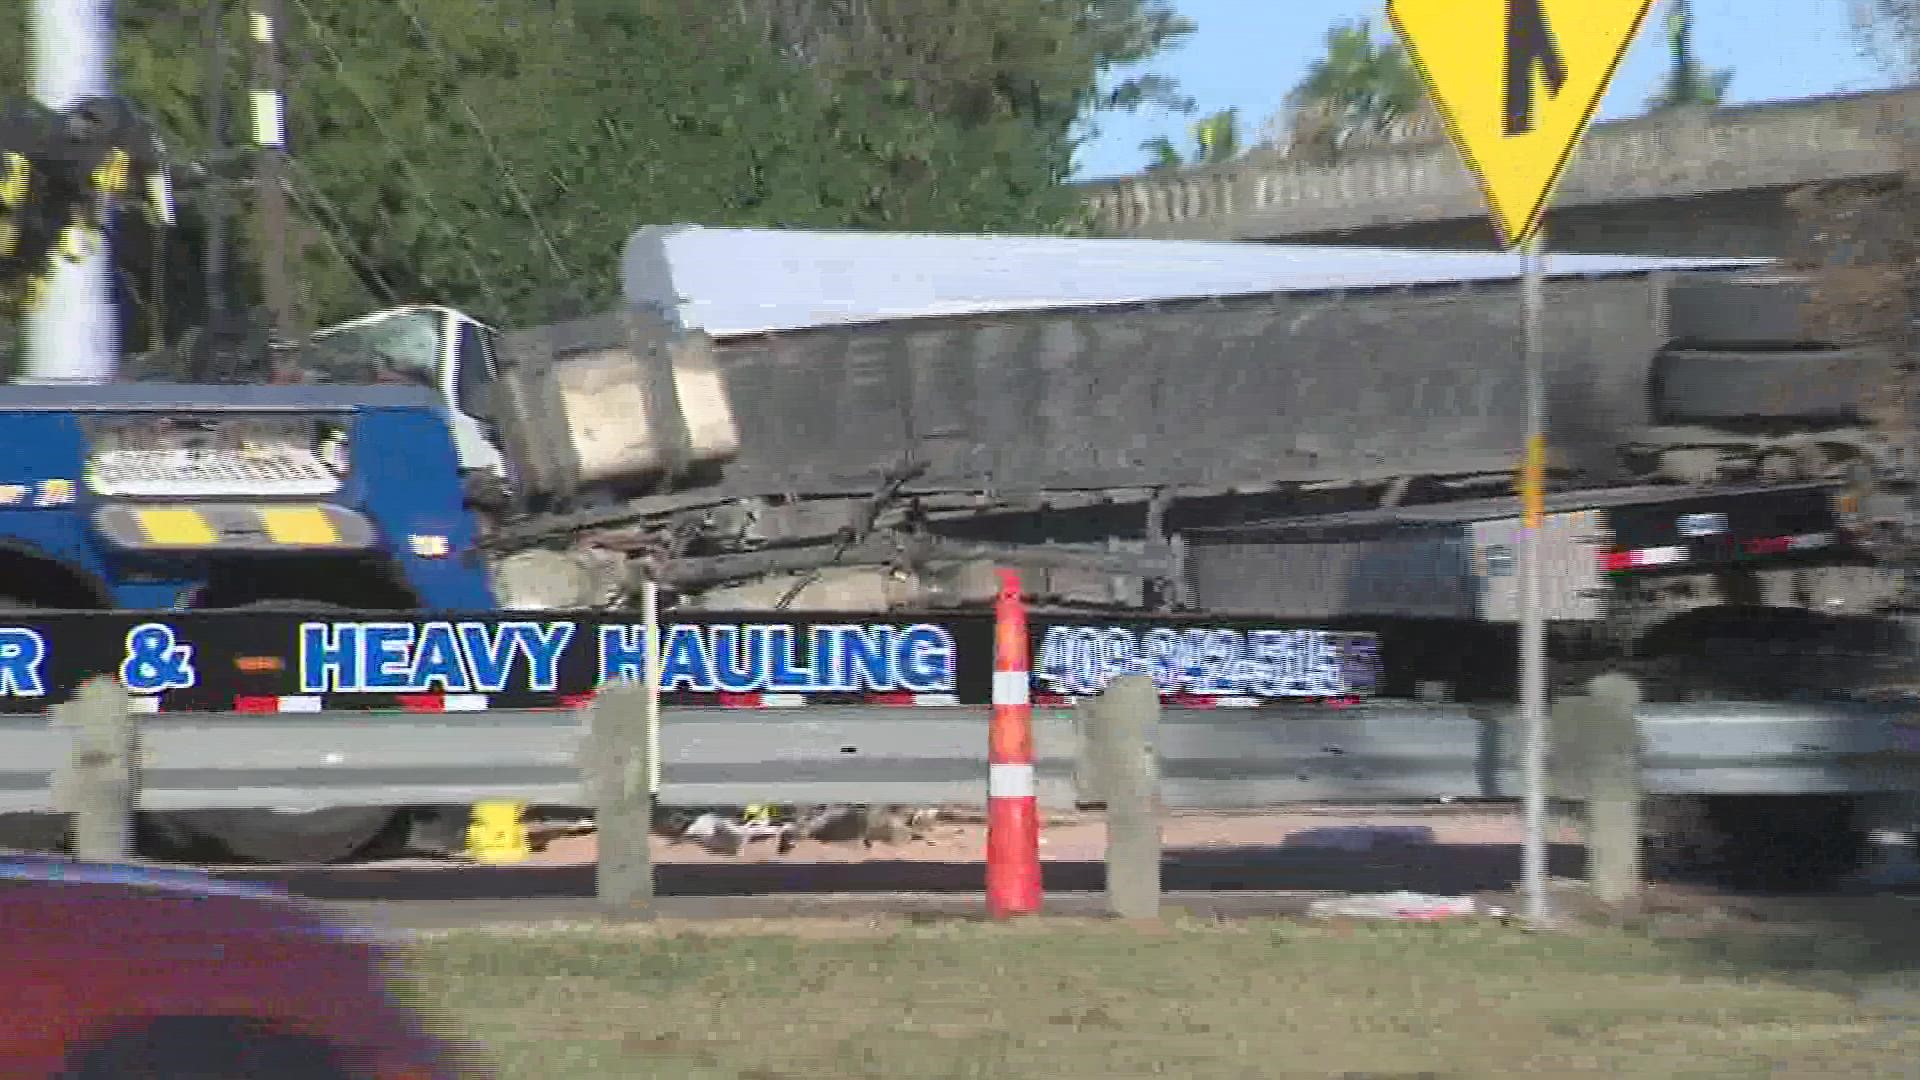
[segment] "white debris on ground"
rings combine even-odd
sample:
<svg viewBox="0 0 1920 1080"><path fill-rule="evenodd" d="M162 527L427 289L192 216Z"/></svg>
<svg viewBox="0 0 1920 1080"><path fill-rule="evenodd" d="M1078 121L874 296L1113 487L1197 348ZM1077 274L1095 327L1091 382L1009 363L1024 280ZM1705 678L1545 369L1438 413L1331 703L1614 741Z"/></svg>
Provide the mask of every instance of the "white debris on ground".
<svg viewBox="0 0 1920 1080"><path fill-rule="evenodd" d="M708 851L718 854L736 854L749 842L770 838L778 840L783 852L791 849L794 826L732 820L715 813L707 813L699 816L680 834L679 840L696 842Z"/></svg>
<svg viewBox="0 0 1920 1080"><path fill-rule="evenodd" d="M819 843L838 844L861 842L868 846L902 844L924 837L928 828L943 819L939 810L931 808L871 808L860 806L834 806L806 809L787 814L763 807L734 811L709 810L696 815L682 827L668 826L661 830L676 843L694 843L713 854L738 855L749 843L772 840L779 854L788 854L802 839Z"/></svg>
<svg viewBox="0 0 1920 1080"><path fill-rule="evenodd" d="M1311 918L1353 918L1410 921L1431 921L1450 918L1475 917L1505 918L1508 913L1502 908L1484 904L1472 897L1457 896L1451 897L1400 891L1390 893L1326 898L1314 901L1307 912Z"/></svg>
<svg viewBox="0 0 1920 1080"><path fill-rule="evenodd" d="M1868 855L1854 877L1855 885L1868 888L1910 888L1920 884L1920 838L1911 833L1888 830L1873 830L1868 837Z"/></svg>

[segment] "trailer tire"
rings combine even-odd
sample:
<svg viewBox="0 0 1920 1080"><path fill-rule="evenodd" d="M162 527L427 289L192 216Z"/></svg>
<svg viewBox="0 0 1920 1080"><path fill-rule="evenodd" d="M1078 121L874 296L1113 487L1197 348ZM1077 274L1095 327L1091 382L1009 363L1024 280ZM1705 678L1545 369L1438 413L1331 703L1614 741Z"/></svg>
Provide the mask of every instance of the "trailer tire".
<svg viewBox="0 0 1920 1080"><path fill-rule="evenodd" d="M1702 799L1704 815L1715 841L1713 877L1722 884L1745 892L1814 892L1832 888L1861 865L1866 852L1866 835L1860 827L1860 799L1848 795L1810 795L1806 796L1713 796Z"/></svg>

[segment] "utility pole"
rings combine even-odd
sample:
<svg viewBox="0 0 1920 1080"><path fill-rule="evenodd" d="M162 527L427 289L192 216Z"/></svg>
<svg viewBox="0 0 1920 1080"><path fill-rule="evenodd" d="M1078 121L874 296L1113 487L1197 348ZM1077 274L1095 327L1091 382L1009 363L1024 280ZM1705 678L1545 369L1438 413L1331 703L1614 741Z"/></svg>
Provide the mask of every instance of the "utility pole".
<svg viewBox="0 0 1920 1080"><path fill-rule="evenodd" d="M119 363L120 347L117 314L112 298L112 270L108 243L103 235L76 259L56 258L39 303L29 312L26 332L27 354L19 381L27 383L99 383L111 379ZM31 59L34 97L53 109L65 111L87 99L107 96L110 90L113 21L112 0L34 0L30 9Z"/></svg>
<svg viewBox="0 0 1920 1080"><path fill-rule="evenodd" d="M227 191L216 171L227 147L226 42L224 23L225 0L205 0L202 25L203 45L207 56L202 110L206 121L208 153L205 161L201 204L204 227L203 267L205 302L203 337L210 339L224 324L230 312L226 291Z"/></svg>
<svg viewBox="0 0 1920 1080"><path fill-rule="evenodd" d="M259 212L260 250L265 298L277 339L293 343L304 338L289 260L291 226L286 193L285 81L278 37L281 21L280 0L250 0L251 89L256 171L255 204Z"/></svg>

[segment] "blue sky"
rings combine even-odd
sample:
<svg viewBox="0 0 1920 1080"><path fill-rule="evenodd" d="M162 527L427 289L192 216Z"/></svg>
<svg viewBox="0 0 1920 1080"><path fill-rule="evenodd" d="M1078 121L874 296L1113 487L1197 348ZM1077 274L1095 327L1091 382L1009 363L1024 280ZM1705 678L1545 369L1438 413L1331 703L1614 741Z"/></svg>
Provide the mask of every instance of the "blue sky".
<svg viewBox="0 0 1920 1080"><path fill-rule="evenodd" d="M1186 43L1145 68L1174 77L1197 102L1200 114L1237 106L1244 132L1251 134L1273 113L1319 53L1325 30L1337 21L1368 18L1385 34L1384 0L1178 0L1176 7L1199 27ZM1860 57L1850 31L1849 0L1694 0L1697 52L1704 64L1735 69L1728 95L1733 102L1761 101L1883 86L1887 79L1876 65ZM1077 179L1136 172L1147 156L1137 148L1142 141L1164 135L1189 148L1191 118L1146 109L1139 114L1102 116L1100 137L1081 150ZM1601 120L1636 114L1659 82L1666 58L1659 5L1641 31L1602 106Z"/></svg>

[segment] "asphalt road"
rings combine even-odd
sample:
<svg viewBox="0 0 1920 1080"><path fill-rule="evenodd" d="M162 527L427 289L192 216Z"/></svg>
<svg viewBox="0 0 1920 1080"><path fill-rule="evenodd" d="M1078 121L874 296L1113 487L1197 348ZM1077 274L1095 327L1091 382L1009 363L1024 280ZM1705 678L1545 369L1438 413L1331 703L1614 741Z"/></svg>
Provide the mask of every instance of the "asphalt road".
<svg viewBox="0 0 1920 1080"><path fill-rule="evenodd" d="M1278 846L1169 851L1162 874L1169 906L1208 917L1297 914L1318 896L1407 890L1448 896L1509 890L1519 875L1519 848L1509 844L1445 844L1356 851ZM674 920L888 915L961 916L984 913L982 866L976 862L892 861L877 849L868 861L832 863L779 862L670 864L656 866L657 916ZM482 925L566 922L600 917L593 865L507 866L408 864L311 868L246 868L215 871L225 877L272 882L377 925L404 930L430 930ZM1105 868L1096 861L1049 861L1042 869L1049 913L1092 916L1100 912ZM1578 876L1583 859L1577 847L1555 845L1550 872L1561 877Z"/></svg>

